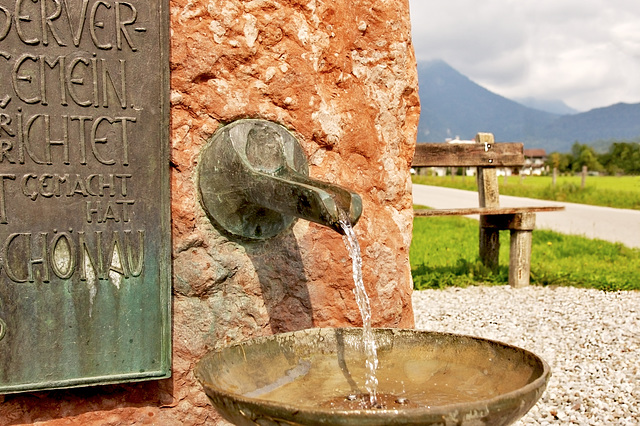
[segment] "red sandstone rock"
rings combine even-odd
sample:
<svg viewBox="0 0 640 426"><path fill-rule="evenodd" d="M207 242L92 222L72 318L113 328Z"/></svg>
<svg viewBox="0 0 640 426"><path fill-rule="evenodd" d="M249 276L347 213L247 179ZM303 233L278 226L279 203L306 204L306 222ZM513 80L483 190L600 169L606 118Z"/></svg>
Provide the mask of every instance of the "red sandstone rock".
<svg viewBox="0 0 640 426"><path fill-rule="evenodd" d="M266 242L238 243L219 233L206 217L197 199L196 176L199 152L219 125L245 116L277 121L295 132L310 159L311 176L351 188L363 197L364 212L355 229L363 252L364 280L371 299L374 326L413 327L409 254L412 220L409 167L413 154L419 112L415 63L410 37L409 7L407 1L383 2L376 0L252 0L171 0L172 203L174 275L173 340L173 378L162 381L6 396L0 407L0 425L39 422L46 425L211 424L222 422L191 373L196 361L209 350L254 336L316 326L361 325L352 290L351 263L341 237L331 230L299 220L293 229Z"/></svg>

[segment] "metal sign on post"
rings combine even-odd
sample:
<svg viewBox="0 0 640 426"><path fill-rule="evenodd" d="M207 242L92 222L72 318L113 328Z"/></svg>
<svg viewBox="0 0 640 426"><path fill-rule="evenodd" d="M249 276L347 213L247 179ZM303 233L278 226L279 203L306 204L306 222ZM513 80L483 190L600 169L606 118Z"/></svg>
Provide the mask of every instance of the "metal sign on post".
<svg viewBox="0 0 640 426"><path fill-rule="evenodd" d="M168 0L0 0L0 217L0 393L6 393L162 378L170 375L170 211L168 161L169 82L168 61L169 34Z"/></svg>

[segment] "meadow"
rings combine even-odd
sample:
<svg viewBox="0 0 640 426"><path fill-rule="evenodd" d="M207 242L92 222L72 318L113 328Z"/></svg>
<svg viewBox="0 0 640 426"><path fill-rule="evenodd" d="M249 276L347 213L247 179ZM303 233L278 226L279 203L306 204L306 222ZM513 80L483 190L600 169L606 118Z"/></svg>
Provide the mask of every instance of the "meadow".
<svg viewBox="0 0 640 426"><path fill-rule="evenodd" d="M410 259L415 289L442 288L449 286L466 286L476 284L508 284L509 231L500 231L500 269L495 274L485 268L478 259L478 220L455 217L419 217L414 219L413 238L410 251ZM577 236L565 235L545 230L534 230L531 264L531 285L566 285L611 291L620 290L640 290L640 249L633 249L619 244Z"/></svg>
<svg viewBox="0 0 640 426"><path fill-rule="evenodd" d="M499 178L500 194L558 201L640 210L640 176L587 176L585 183L585 188L581 188L581 176L558 176L556 184L552 186L552 178L548 176L512 176ZM451 176L442 177L432 176L413 176L413 182L419 184L442 186L476 191L475 177Z"/></svg>

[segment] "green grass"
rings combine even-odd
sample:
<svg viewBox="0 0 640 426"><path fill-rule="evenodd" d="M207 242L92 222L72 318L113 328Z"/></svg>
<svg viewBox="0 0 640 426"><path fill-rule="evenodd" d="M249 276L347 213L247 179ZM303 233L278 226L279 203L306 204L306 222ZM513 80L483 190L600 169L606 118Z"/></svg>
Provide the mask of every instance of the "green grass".
<svg viewBox="0 0 640 426"><path fill-rule="evenodd" d="M505 181L503 177L499 177L500 194L549 200L570 202L602 206L640 210L640 176L591 176L587 177L585 188L581 188L581 176L558 176L556 186L552 185L552 178L547 176L528 176L522 179L518 176L511 176ZM414 183L449 187L477 191L475 177L449 176L445 177L425 176L413 176Z"/></svg>
<svg viewBox="0 0 640 426"><path fill-rule="evenodd" d="M531 283L541 285L565 285L606 290L640 290L640 250L613 243L576 236L570 236L543 230L534 230L531 265ZM448 286L465 286L475 284L508 284L508 263L509 231L501 231L500 270L495 275L482 266L478 258L478 224L476 220L460 217L432 217L428 218L415 218L410 255L414 289L441 288Z"/></svg>

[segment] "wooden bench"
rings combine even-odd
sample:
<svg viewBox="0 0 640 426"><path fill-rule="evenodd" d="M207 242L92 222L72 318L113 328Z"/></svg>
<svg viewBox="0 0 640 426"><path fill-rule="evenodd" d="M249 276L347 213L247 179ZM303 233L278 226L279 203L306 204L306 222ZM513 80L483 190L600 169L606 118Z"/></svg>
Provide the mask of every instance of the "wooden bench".
<svg viewBox="0 0 640 426"><path fill-rule="evenodd" d="M414 216L473 215L480 215L479 232L479 253L482 263L493 271L498 270L499 245L499 230L510 230L510 247L509 284L513 287L521 287L529 284L532 234L535 224L535 213L562 210L565 207L554 206L532 207L499 207L499 190L496 169L500 167L521 167L525 164L523 143L495 143L493 135L489 133L478 133L474 144L438 143L421 143L417 144L412 167L477 167L476 175L479 200L479 208L439 209L414 209Z"/></svg>

